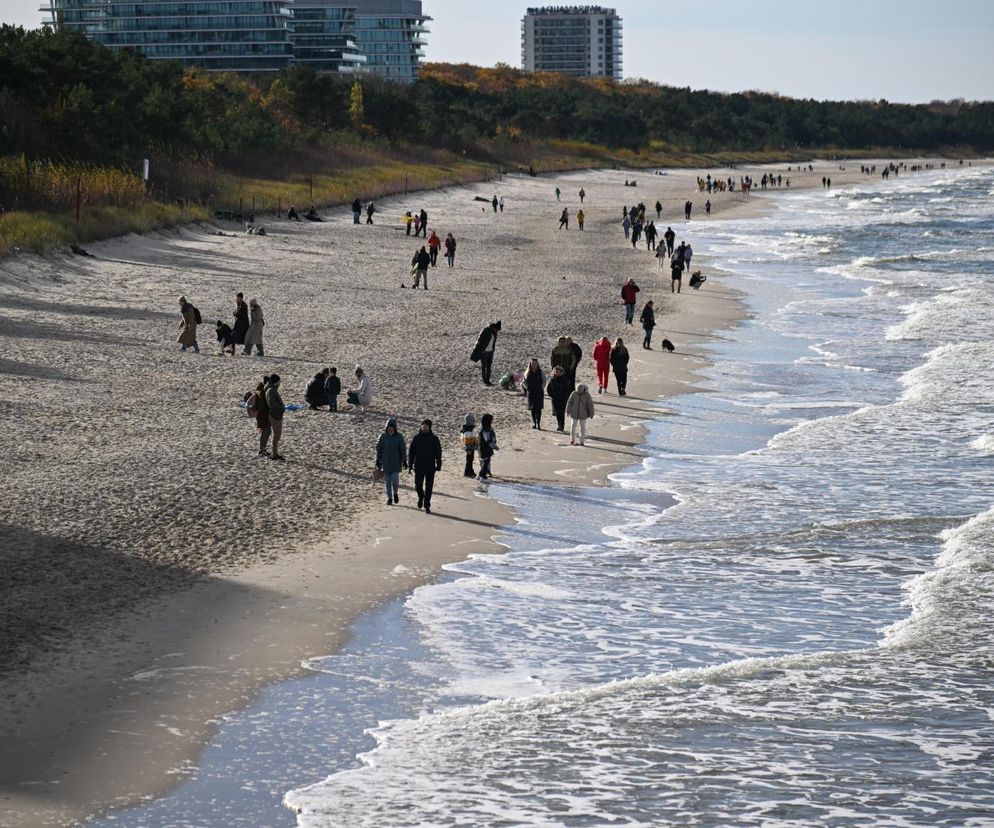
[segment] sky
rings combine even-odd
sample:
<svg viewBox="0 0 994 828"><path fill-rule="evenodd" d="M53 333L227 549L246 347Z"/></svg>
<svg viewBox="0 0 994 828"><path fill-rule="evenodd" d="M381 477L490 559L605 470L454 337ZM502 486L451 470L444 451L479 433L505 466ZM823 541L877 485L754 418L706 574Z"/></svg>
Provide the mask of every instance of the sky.
<svg viewBox="0 0 994 828"><path fill-rule="evenodd" d="M994 0L683 0L601 0L601 5L615 7L623 19L624 77L643 78L670 85L720 91L762 90L800 98L924 102L940 99L994 100ZM426 55L428 60L491 66L499 62L520 66L520 20L529 4L512 0L423 0L425 12L433 18ZM0 0L0 21L37 28L39 0Z"/></svg>

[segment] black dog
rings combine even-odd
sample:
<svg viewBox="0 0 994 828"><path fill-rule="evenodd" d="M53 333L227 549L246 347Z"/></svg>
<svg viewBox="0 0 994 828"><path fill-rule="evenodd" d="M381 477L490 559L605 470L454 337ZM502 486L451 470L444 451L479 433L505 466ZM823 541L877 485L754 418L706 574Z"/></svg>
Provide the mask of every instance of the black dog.
<svg viewBox="0 0 994 828"><path fill-rule="evenodd" d="M665 351L669 352L673 352L675 349L675 347L671 341L665 338L662 341L661 346Z"/></svg>
<svg viewBox="0 0 994 828"><path fill-rule="evenodd" d="M699 290L701 285L705 282L707 277L702 275L700 270L693 272L689 281L689 286L695 290Z"/></svg>

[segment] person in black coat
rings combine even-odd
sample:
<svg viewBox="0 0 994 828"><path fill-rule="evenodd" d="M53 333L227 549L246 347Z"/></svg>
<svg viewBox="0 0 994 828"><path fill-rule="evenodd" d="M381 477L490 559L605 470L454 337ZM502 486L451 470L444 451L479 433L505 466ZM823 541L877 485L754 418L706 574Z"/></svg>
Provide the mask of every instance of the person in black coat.
<svg viewBox="0 0 994 828"><path fill-rule="evenodd" d="M548 384L546 391L552 402L552 406L557 420L557 430L562 433L565 429L566 403L572 390L567 376L561 367L556 367Z"/></svg>
<svg viewBox="0 0 994 828"><path fill-rule="evenodd" d="M581 347L570 337L567 337L567 344L574 357L573 364L568 376L571 392L576 389L576 376L579 365L582 359L583 352Z"/></svg>
<svg viewBox="0 0 994 828"><path fill-rule="evenodd" d="M316 410L321 406L329 404L328 395L325 387L330 371L326 368L316 374L308 384L305 393L305 398L310 409Z"/></svg>
<svg viewBox="0 0 994 828"><path fill-rule="evenodd" d="M643 344L644 349L651 349L651 340L652 332L655 326L655 319L653 301L649 300L646 304L643 309L640 320L645 333Z"/></svg>
<svg viewBox="0 0 994 828"><path fill-rule="evenodd" d="M621 338L617 338L613 347L610 353L610 361L617 385L619 396L626 396L629 357L629 353Z"/></svg>
<svg viewBox="0 0 994 828"><path fill-rule="evenodd" d="M423 235L427 239L428 212L423 208L420 212L420 231Z"/></svg>
<svg viewBox="0 0 994 828"><path fill-rule="evenodd" d="M431 514L431 500L435 473L442 469L442 449L440 439L432 432L432 420L426 419L422 422L419 432L411 441L408 452L408 464L415 477L415 486L418 497L418 508L424 508L426 514Z"/></svg>
<svg viewBox="0 0 994 828"><path fill-rule="evenodd" d="M492 364L498 335L502 327L501 321L495 321L482 330L479 336L475 347L470 356L471 361L480 363L481 373L484 385L491 386Z"/></svg>
<svg viewBox="0 0 994 828"><path fill-rule="evenodd" d="M524 379L524 392L527 397L528 405L532 416L533 429L541 430L541 419L545 395L544 378L537 359L531 358Z"/></svg>
<svg viewBox="0 0 994 828"><path fill-rule="evenodd" d="M240 292L236 294L236 307L233 316L235 320L233 330L233 340L236 345L244 346L245 337L250 325L249 318L249 310L248 306L244 300L242 292Z"/></svg>

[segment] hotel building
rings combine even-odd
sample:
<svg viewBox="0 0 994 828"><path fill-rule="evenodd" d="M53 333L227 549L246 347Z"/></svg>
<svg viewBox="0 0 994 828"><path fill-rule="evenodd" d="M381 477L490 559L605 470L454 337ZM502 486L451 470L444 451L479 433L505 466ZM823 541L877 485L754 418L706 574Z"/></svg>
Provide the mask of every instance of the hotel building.
<svg viewBox="0 0 994 828"><path fill-rule="evenodd" d="M597 6L549 6L529 8L522 22L522 65L528 71L550 71L581 77L603 77L622 80L622 21L614 9Z"/></svg>

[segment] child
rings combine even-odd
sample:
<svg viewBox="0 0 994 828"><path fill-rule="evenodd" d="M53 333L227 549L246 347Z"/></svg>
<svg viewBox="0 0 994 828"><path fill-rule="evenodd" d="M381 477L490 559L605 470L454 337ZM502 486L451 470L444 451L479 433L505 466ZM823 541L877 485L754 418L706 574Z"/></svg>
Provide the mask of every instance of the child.
<svg viewBox="0 0 994 828"><path fill-rule="evenodd" d="M467 414L460 432L461 438L466 454L466 462L464 476L472 478L476 478L476 473L474 467L474 459L479 443L475 430L476 423L474 415Z"/></svg>
<svg viewBox="0 0 994 828"><path fill-rule="evenodd" d="M224 355L228 348L233 357L235 353L235 343L232 328L221 320L217 320L216 327L217 339L221 346L221 354Z"/></svg>
<svg viewBox="0 0 994 828"><path fill-rule="evenodd" d="M496 434L492 426L493 422L493 414L484 414L481 419L481 428L479 432L479 449L481 460L481 467L477 480L485 480L491 477L490 469L492 456L498 449Z"/></svg>
<svg viewBox="0 0 994 828"><path fill-rule="evenodd" d="M338 408L337 399L341 392L341 381L337 374L337 368L331 367L325 385L325 389L328 395L329 409L332 412L337 412Z"/></svg>

